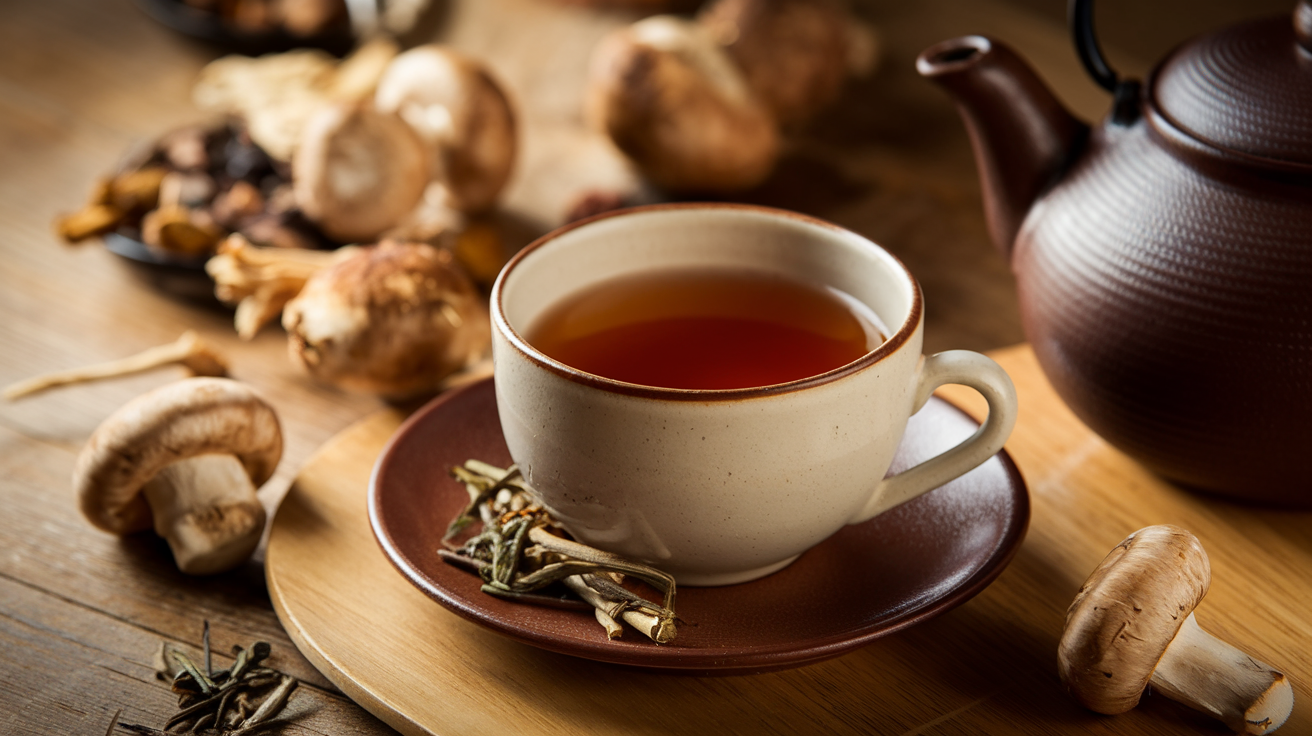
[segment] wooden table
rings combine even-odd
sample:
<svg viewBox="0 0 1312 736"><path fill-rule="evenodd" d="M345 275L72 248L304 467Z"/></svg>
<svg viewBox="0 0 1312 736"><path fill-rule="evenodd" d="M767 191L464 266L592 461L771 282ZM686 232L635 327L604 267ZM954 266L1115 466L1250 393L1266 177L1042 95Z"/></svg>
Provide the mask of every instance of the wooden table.
<svg viewBox="0 0 1312 736"><path fill-rule="evenodd" d="M860 655L886 659L891 670L917 673L878 692L839 682L803 687L807 670L773 675L781 700L833 699L832 721L815 721L813 729L901 733L1166 732L1170 723L1201 724L1155 698L1136 714L1112 721L1089 715L1064 698L1055 682L1052 653L1063 608L1084 575L1123 534L1148 523L1173 520L1199 532L1212 555L1217 583L1199 618L1292 674L1305 701L1312 676L1307 626L1312 546L1306 516L1242 509L1196 498L1158 483L1063 414L1022 351L1000 354L1021 383L1022 420L1013 449L1035 497L1031 534L1013 566L983 596L940 619L874 645ZM93 178L109 169L128 146L199 117L187 100L197 70L220 52L172 34L144 17L128 0L9 0L0 5L0 385L52 370L119 357L196 329L230 358L236 377L254 385L276 405L288 438L283 464L261 499L274 510L301 464L331 436L382 406L377 400L313 384L285 359L285 336L271 328L249 343L236 339L226 311L176 300L142 282L135 271L97 245L62 247L50 230L55 214L79 207ZM147 534L120 540L92 529L75 511L69 480L75 454L99 422L124 402L181 374L163 371L107 383L69 388L0 407L0 733L102 733L119 707L124 721L160 725L174 709L174 698L152 675L151 657L161 639L198 646L202 620L209 620L217 652L258 639L273 643L275 665L303 679L289 730L313 733L387 733L390 729L344 697L298 654L278 623L265 590L260 556L234 572L201 580L177 573L163 544ZM911 60L924 45L979 30L1007 39L1032 59L1071 107L1088 119L1100 116L1108 102L1079 69L1056 10L1035 0L880 0L859 8L881 31L884 63L873 77L853 83L836 108L793 144L778 176L746 200L810 212L867 234L899 255L921 279L927 296L928 349L994 349L1022 341L1009 272L987 242L969 144L948 100L911 71ZM563 152L588 144L577 113L582 68L597 37L630 19L620 12L595 13L542 0L454 0L440 4L436 35L488 61L514 96L524 120L524 156L504 202L527 236L558 224L572 194L632 176L614 161L585 166ZM1252 3L1171 1L1151 10L1108 7L1112 21L1106 35L1114 60L1132 72L1192 30L1259 10ZM750 683L707 680L706 698L727 696ZM1300 702L1295 726L1309 727Z"/></svg>

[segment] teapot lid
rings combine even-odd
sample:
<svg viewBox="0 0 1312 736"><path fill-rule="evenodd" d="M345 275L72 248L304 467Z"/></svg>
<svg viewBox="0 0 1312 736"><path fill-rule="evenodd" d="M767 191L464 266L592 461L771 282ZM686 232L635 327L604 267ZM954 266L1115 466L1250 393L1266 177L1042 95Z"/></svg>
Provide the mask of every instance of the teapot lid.
<svg viewBox="0 0 1312 736"><path fill-rule="evenodd" d="M1299 166L1312 165L1312 0L1300 0L1291 23L1287 16L1242 24L1190 42L1175 50L1156 70L1150 83L1151 105L1174 126L1190 136L1215 147L1266 160Z"/></svg>

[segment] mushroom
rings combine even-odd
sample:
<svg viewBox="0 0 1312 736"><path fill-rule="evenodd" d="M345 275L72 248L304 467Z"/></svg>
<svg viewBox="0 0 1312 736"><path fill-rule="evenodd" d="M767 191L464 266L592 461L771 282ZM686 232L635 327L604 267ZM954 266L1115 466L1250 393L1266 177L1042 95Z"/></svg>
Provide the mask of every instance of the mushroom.
<svg viewBox="0 0 1312 736"><path fill-rule="evenodd" d="M187 330L175 342L155 347L134 355L121 359L39 376L10 385L3 390L4 399L13 400L31 395L56 387L134 374L173 364L181 365L196 376L227 376L227 366L225 360L204 342L195 331Z"/></svg>
<svg viewBox="0 0 1312 736"><path fill-rule="evenodd" d="M374 393L395 401L436 392L447 376L477 361L490 342L490 323L486 303L449 251L422 244L386 241L367 248L311 276L298 296L284 307L283 324L288 333L292 359L315 377L347 389Z"/></svg>
<svg viewBox="0 0 1312 736"><path fill-rule="evenodd" d="M216 254L206 262L205 271L215 280L215 296L225 304L236 305L234 324L239 336L246 341L252 339L264 325L280 314L286 304L300 292L308 279L320 270L351 255L355 248L349 246L333 251L305 250L255 246L237 233L220 243Z"/></svg>
<svg viewBox="0 0 1312 736"><path fill-rule="evenodd" d="M255 490L272 475L280 458L283 444L279 422L273 409L245 385L229 379L200 377L174 382L129 401L98 427L76 460L73 481L82 513L93 525L107 532L123 535L151 528L167 540L178 567L187 574L204 575L230 569L249 557L260 540L266 515Z"/></svg>
<svg viewBox="0 0 1312 736"><path fill-rule="evenodd" d="M427 153L423 143L408 124L395 115L377 111L367 103L344 103L323 107L307 121L292 163L295 200L305 215L319 226L327 236L340 242L372 241L400 221L419 202L428 179Z"/></svg>
<svg viewBox="0 0 1312 736"><path fill-rule="evenodd" d="M657 185L673 191L712 193L748 189L761 183L771 173L779 153L780 140L776 122L767 107L757 101L739 67L703 25L671 16L653 16L610 34L597 46L590 63L587 106L589 118Z"/></svg>
<svg viewBox="0 0 1312 736"><path fill-rule="evenodd" d="M1240 734L1266 734L1282 726L1292 710L1293 692L1289 680L1281 673L1207 633L1197 623L1193 612L1210 585L1210 563L1199 541L1187 530L1167 524L1143 528L1123 540L1092 573L1070 606L1058 650L1059 676L1077 700L1093 711L1114 715L1135 708L1147 684L1166 696L1216 718Z"/></svg>
<svg viewBox="0 0 1312 736"><path fill-rule="evenodd" d="M390 62L377 85L375 104L380 111L396 113L414 128L429 149L431 175L447 187L452 206L464 212L474 213L490 209L509 177L516 155L516 121L507 96L482 64L450 49L434 45L426 45L403 52Z"/></svg>
<svg viewBox="0 0 1312 736"><path fill-rule="evenodd" d="M699 18L740 65L753 92L784 127L799 127L836 99L848 74L852 20L837 0L717 0L704 8Z"/></svg>

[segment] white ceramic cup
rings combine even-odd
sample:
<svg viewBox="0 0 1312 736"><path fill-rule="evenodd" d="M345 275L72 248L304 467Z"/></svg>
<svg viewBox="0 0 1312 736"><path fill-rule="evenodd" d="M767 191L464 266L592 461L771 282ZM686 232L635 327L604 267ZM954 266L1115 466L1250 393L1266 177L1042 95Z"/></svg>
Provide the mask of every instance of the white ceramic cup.
<svg viewBox="0 0 1312 736"><path fill-rule="evenodd" d="M525 248L502 270L492 292L494 378L500 420L510 454L553 515L581 542L655 565L686 585L720 585L748 581L776 571L847 524L859 523L964 474L999 451L1014 425L1017 401L1011 380L995 362L978 353L956 350L922 357L923 325L922 298L918 283L898 260L866 238L823 221L788 212L739 204L656 205L605 215L552 232ZM604 280L652 270L689 267L726 267L767 271L834 287L867 305L893 333L885 342L852 363L814 377L767 387L725 390L688 390L639 386L586 373L547 357L524 339L535 319L561 298ZM956 447L895 476L884 478L910 416L922 407L936 387L951 382L976 388L988 400L989 416L976 433Z"/></svg>

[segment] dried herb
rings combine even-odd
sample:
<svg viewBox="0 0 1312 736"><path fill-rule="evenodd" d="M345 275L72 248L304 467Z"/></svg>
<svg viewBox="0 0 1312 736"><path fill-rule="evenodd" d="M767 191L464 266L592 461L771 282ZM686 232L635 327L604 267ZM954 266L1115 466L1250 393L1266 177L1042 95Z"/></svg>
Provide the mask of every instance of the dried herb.
<svg viewBox="0 0 1312 736"><path fill-rule="evenodd" d="M256 642L249 648L233 647L234 662L227 670L212 670L208 621L203 636L204 657L202 669L184 652L163 641L155 658L157 678L170 681L172 691L179 694L178 711L159 729L136 724L116 723L119 729L149 736L164 734L193 733L205 736L241 736L264 728L282 711L298 683L295 678L261 665L271 652L271 646L265 642Z"/></svg>
<svg viewBox="0 0 1312 736"><path fill-rule="evenodd" d="M660 570L571 540L540 503L515 466L503 469L472 459L463 465L452 468L451 475L466 486L470 501L449 525L438 554L449 563L478 573L484 582L482 590L489 594L521 602L562 607L567 599L541 592L559 584L579 596L613 640L622 634L621 620L659 643L667 643L676 636L674 605L676 589L674 578ZM658 604L640 597L620 584L627 574L663 592L663 600ZM458 544L456 540L479 523L482 528Z"/></svg>

